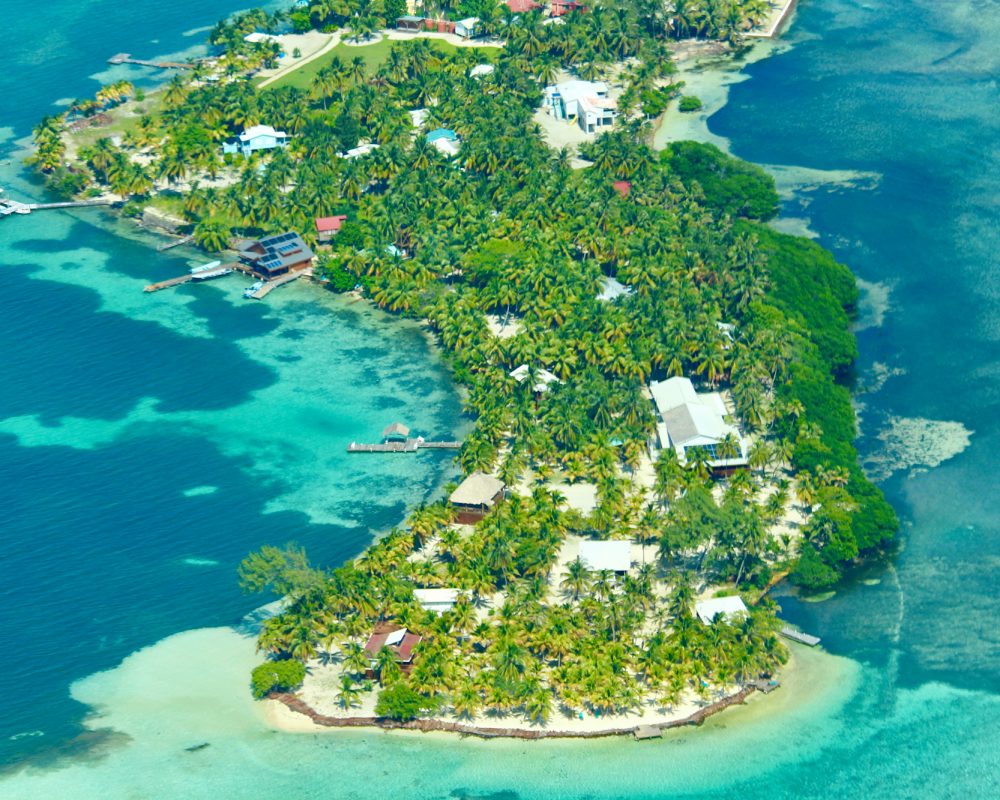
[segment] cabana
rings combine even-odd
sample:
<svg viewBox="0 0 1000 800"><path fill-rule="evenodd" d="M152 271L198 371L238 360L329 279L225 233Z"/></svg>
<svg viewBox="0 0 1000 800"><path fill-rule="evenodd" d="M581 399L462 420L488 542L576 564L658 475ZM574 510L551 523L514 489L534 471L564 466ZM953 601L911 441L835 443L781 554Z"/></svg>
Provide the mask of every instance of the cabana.
<svg viewBox="0 0 1000 800"><path fill-rule="evenodd" d="M465 478L462 482L449 497L449 502L457 511L456 520L463 524L473 524L484 517L504 496L505 484L497 478L482 472L475 472Z"/></svg>

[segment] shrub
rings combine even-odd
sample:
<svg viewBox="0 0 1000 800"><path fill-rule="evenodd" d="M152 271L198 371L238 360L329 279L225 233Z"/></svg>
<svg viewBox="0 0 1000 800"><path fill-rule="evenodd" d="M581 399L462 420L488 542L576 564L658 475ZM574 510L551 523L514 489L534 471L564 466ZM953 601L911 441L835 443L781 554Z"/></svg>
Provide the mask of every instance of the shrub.
<svg viewBox="0 0 1000 800"><path fill-rule="evenodd" d="M253 670L251 684L253 696L257 699L261 699L273 691L289 691L294 689L302 683L306 674L305 667L300 661L289 659L290 660L269 661L260 665Z"/></svg>
<svg viewBox="0 0 1000 800"><path fill-rule="evenodd" d="M685 95L680 98L679 105L678 107L680 112L687 113L694 112L702 109L703 105L702 101L697 96L689 95Z"/></svg>
<svg viewBox="0 0 1000 800"><path fill-rule="evenodd" d="M438 704L436 700L426 697L413 689L405 683L397 683L390 687L383 689L378 696L375 711L378 716L405 721L415 719L420 716L431 713L436 709Z"/></svg>

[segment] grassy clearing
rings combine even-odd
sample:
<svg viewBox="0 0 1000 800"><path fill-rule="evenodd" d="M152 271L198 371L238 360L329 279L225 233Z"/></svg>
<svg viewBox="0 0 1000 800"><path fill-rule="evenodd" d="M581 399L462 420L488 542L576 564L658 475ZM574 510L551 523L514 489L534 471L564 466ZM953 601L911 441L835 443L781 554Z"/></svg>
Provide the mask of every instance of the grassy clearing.
<svg viewBox="0 0 1000 800"><path fill-rule="evenodd" d="M341 43L323 56L305 64L266 87L268 89L290 86L303 89L308 89L315 75L332 61L335 56L348 64L358 55L365 59L368 72L372 73L387 59L394 40L384 39L368 45L354 46ZM429 39L431 46L443 54L453 54L462 49L448 42L436 39ZM496 46L482 46L474 49L487 61L493 60L493 51L498 50Z"/></svg>

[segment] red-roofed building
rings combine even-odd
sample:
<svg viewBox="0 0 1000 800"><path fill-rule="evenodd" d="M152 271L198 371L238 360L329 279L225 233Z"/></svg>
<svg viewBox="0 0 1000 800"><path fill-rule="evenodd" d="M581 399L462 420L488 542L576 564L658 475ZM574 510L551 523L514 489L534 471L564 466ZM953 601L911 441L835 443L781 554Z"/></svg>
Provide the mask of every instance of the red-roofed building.
<svg viewBox="0 0 1000 800"><path fill-rule="evenodd" d="M628 197L631 189L631 183L623 180L613 182L613 188L619 193L622 198Z"/></svg>
<svg viewBox="0 0 1000 800"><path fill-rule="evenodd" d="M323 242L331 240L339 231L342 225L347 219L347 215L336 215L336 216L317 218L315 220L315 224L318 235L318 240Z"/></svg>
<svg viewBox="0 0 1000 800"><path fill-rule="evenodd" d="M422 637L409 631L405 628L391 623L386 623L376 627L365 646L365 650L372 662L376 660L380 651L384 648L388 648L396 656L396 661L402 665L409 665L412 661L414 648L421 641Z"/></svg>
<svg viewBox="0 0 1000 800"><path fill-rule="evenodd" d="M584 5L576 0L551 0L550 9L550 17L560 17L572 11L585 11L586 9Z"/></svg>
<svg viewBox="0 0 1000 800"><path fill-rule="evenodd" d="M526 13L541 8L541 4L532 0L505 0L505 4L512 13Z"/></svg>

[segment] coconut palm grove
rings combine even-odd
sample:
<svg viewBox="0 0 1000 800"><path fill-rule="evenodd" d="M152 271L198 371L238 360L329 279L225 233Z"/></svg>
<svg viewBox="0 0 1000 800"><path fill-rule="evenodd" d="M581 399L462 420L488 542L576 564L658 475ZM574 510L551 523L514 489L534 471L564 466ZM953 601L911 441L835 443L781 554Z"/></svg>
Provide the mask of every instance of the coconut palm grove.
<svg viewBox="0 0 1000 800"><path fill-rule="evenodd" d="M858 466L849 387L856 346L849 328L858 294L852 273L816 244L769 227L779 207L775 185L764 171L707 145L682 141L654 151L651 124L684 91L671 62L673 40L698 36L738 45L769 7L754 0L664 4L633 0L599 0L552 22L543 8L516 14L491 0L436 5L440 19L481 19L482 46L454 47L426 37L392 42L378 34L406 12L405 3L319 0L282 14L248 11L218 24L210 36L217 55L140 98L130 84L42 121L36 130L36 165L53 189L71 197L116 193L126 215L141 216L147 207L175 214L204 251L222 252L236 239L298 230L319 255L314 274L323 290L356 293L388 312L426 321L463 392L473 426L455 459L462 476L490 474L506 489L471 522L448 496L423 504L352 563L318 567L294 544L264 548L244 561L239 577L246 590L283 596L281 610L263 624L258 644L267 659L252 676L256 696L297 688L317 663L338 665L336 701L346 716L370 697L380 718L511 716L542 724L556 715L618 715L653 703L668 709L688 695L704 699L776 672L787 656L769 587L785 577L811 592L828 588L853 564L887 546L897 529L896 515ZM740 453L731 435L717 449L691 448L684 457L662 440L649 385L676 376L689 377L699 392L720 392L748 448L738 469L718 469L719 460ZM551 147L536 118L545 87L562 77L606 81L618 88L616 124L571 149ZM275 63L279 48L246 35L287 30L342 30L346 45L265 86L256 72ZM631 541L640 557L625 570L595 569L575 553L591 541ZM289 145L249 154L223 152L223 143L260 124L288 132ZM405 660L388 645L372 652L373 630L404 629L419 641ZM741 596L747 613L699 619L698 598ZM426 608L415 590L454 589L454 602L444 611ZM314 220L343 216L337 235L319 241ZM434 145L425 132L442 129L454 134L455 154ZM115 133L81 123L92 112L110 115Z"/></svg>

